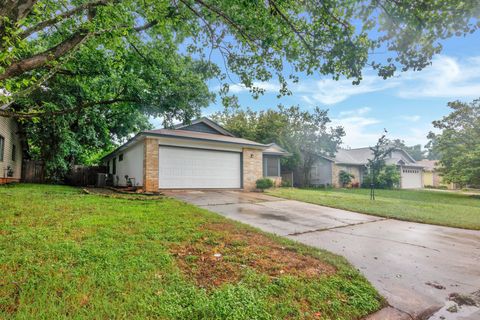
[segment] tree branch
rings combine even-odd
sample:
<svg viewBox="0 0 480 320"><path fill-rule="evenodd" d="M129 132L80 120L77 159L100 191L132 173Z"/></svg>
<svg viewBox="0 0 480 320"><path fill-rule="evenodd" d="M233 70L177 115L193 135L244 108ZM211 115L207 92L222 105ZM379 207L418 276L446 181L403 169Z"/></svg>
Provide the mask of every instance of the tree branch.
<svg viewBox="0 0 480 320"><path fill-rule="evenodd" d="M20 38L25 38L29 36L33 33L41 30L48 26L54 25L55 24L78 13L97 6L105 5L112 0L97 0L92 2L86 3L83 4L70 10L60 14L51 19L45 20L27 29L20 34Z"/></svg>
<svg viewBox="0 0 480 320"><path fill-rule="evenodd" d="M124 102L138 103L140 101L136 99L116 98L112 99L99 101L93 101L80 104L76 107L62 110L54 111L48 112L50 111L30 112L20 112L9 110L4 110L0 109L0 116L7 117L22 119L29 119L39 117L46 115L53 116L62 115L79 111L83 109L92 107L100 105L109 105L117 103Z"/></svg>

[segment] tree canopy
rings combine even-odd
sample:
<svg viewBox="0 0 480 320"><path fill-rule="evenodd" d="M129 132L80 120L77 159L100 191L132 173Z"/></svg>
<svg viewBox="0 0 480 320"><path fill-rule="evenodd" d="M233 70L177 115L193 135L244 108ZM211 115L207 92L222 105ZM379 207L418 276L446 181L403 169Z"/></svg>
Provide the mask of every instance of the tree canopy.
<svg viewBox="0 0 480 320"><path fill-rule="evenodd" d="M252 88L255 80L266 81L276 76L282 85L281 94L287 94L286 77L283 73L287 63L292 72L289 76L295 81L295 74L301 72L331 75L335 78L345 76L358 83L362 78L362 69L369 64L383 77L391 76L397 70L419 70L428 65L433 55L441 50L439 39L467 34L478 29L479 6L476 1L456 1L370 0L366 1L310 0L299 1L289 0L248 1L240 0L14 0L0 0L0 87L5 88L10 95L2 95L4 115L16 115L17 110L5 111L13 100L31 93L32 88L40 86L59 72L68 61L77 59L77 54L82 47L89 46L95 51L119 52L146 41L160 42L188 55L196 54L200 60L208 60L212 51L221 52L229 72L236 74L241 82L257 94L263 91L259 88ZM379 47L392 53L385 61L374 61L368 54Z"/></svg>
<svg viewBox="0 0 480 320"><path fill-rule="evenodd" d="M265 143L276 143L290 152L292 156L283 160L283 168L291 170L298 169L304 176L303 183L309 186L311 168L319 156L333 156L338 148L345 133L343 128L329 126L330 122L328 115L328 110L323 110L317 107L310 111L302 111L299 106L285 107L280 105L278 109L270 109L261 111L243 110L237 107L227 108L223 111L215 114L211 117L237 136Z"/></svg>
<svg viewBox="0 0 480 320"><path fill-rule="evenodd" d="M430 132L429 137L431 140L431 147L435 153L440 155L441 172L445 181L450 182L457 183L461 185L480 185L480 98L469 103L459 101L449 102L448 105L452 110L450 114L437 121L433 122L434 127L442 131L437 134Z"/></svg>

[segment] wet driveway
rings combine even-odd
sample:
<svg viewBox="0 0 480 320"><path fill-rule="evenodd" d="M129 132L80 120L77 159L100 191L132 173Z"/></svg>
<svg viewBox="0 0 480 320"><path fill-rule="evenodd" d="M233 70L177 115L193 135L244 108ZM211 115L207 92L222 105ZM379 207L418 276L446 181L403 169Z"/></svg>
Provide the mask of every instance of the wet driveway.
<svg viewBox="0 0 480 320"><path fill-rule="evenodd" d="M426 309L443 308L430 319L480 319L480 310L475 307L463 306L452 312L445 310L455 303L448 301L448 297L452 292L469 295L480 290L480 231L466 230L400 221L372 216L290 200L286 200L259 193L250 193L234 191L212 191L187 190L165 192L166 194L272 233L278 234L314 247L325 249L344 256L364 274L393 307L414 318L419 317Z"/></svg>

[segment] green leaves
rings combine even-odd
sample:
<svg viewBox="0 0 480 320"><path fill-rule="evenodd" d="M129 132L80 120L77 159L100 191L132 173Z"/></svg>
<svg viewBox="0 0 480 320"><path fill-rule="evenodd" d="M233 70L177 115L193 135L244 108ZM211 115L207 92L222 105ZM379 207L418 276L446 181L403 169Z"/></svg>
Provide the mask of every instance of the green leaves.
<svg viewBox="0 0 480 320"><path fill-rule="evenodd" d="M450 182L457 183L462 186L468 185L472 185L476 186L480 185L480 100L478 99L468 103L458 101L450 102L447 105L453 110L450 114L437 121L432 122L435 128L442 130L439 134L429 133L430 144L433 152L440 155L440 171L445 181Z"/></svg>

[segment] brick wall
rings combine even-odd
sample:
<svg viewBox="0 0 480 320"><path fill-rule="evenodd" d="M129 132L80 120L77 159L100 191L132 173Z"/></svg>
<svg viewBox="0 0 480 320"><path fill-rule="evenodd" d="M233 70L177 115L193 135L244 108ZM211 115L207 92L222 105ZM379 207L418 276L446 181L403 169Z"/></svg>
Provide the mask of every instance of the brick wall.
<svg viewBox="0 0 480 320"><path fill-rule="evenodd" d="M243 156L243 190L250 191L255 189L257 180L263 177L263 163L262 150L246 148L244 148L242 158Z"/></svg>
<svg viewBox="0 0 480 320"><path fill-rule="evenodd" d="M333 164L332 179L332 185L336 188L342 187L341 186L339 178L339 175L342 170L354 175L354 176L351 181L353 183L360 183L360 169L358 166L340 165Z"/></svg>
<svg viewBox="0 0 480 320"><path fill-rule="evenodd" d="M159 143L157 139L153 138L145 138L144 143L144 166L143 184L144 192L158 192L159 186Z"/></svg>

